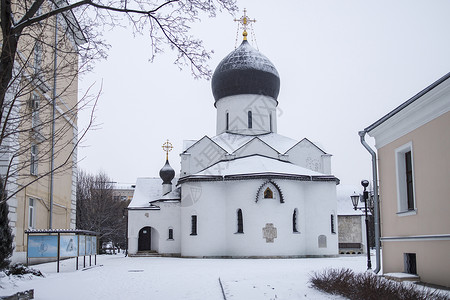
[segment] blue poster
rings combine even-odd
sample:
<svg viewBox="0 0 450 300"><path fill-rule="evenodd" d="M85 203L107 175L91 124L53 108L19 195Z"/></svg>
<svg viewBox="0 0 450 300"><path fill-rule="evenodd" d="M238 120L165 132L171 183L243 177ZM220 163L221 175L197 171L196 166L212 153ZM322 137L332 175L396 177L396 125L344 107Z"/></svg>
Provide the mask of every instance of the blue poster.
<svg viewBox="0 0 450 300"><path fill-rule="evenodd" d="M76 257L78 254L78 236L74 235L69 236L65 236L61 235L60 238L60 256L63 257Z"/></svg>
<svg viewBox="0 0 450 300"><path fill-rule="evenodd" d="M79 237L78 235L79 241L79 256L84 256L86 253L86 247L85 249L86 243L86 239L85 241L86 236L82 235L80 235Z"/></svg>
<svg viewBox="0 0 450 300"><path fill-rule="evenodd" d="M57 246L58 238L57 236L41 235L30 235L28 238L28 248L27 250L29 258L50 257L57 257Z"/></svg>
<svg viewBox="0 0 450 300"><path fill-rule="evenodd" d="M92 236L92 252L90 252L94 255L98 254L97 253L97 241L96 236Z"/></svg>
<svg viewBox="0 0 450 300"><path fill-rule="evenodd" d="M91 236L86 236L86 253L84 254L89 255L91 255L92 248L91 243Z"/></svg>

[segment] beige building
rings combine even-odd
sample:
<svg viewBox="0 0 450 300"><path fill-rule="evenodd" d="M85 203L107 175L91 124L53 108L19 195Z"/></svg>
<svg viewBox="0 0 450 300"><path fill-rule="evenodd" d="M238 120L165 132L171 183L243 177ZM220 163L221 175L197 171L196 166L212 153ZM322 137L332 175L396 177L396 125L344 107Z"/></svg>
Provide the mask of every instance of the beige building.
<svg viewBox="0 0 450 300"><path fill-rule="evenodd" d="M113 187L113 196L114 200L126 201L131 202L131 201L133 197L135 188L135 184L124 184L118 183L120 184L114 184Z"/></svg>
<svg viewBox="0 0 450 300"><path fill-rule="evenodd" d="M9 121L7 128L10 137L3 139L0 148L0 175L7 180L7 184L10 224L13 230L15 247L12 262L25 262L26 258L27 237L25 229L75 229L76 213L76 173L78 130L77 126L78 92L78 45L84 42L82 32L73 25L77 23L73 14L69 12L59 16L56 22L55 17L42 21L31 29L24 31L20 39L14 67L15 76L6 98L6 104L12 107L12 120L20 120L16 122ZM19 18L23 13L16 5L12 11ZM39 13L50 9L44 5Z"/></svg>
<svg viewBox="0 0 450 300"><path fill-rule="evenodd" d="M450 287L450 111L450 72L364 130L375 139L378 156L379 178L382 255L383 273L402 272L419 275L420 281Z"/></svg>

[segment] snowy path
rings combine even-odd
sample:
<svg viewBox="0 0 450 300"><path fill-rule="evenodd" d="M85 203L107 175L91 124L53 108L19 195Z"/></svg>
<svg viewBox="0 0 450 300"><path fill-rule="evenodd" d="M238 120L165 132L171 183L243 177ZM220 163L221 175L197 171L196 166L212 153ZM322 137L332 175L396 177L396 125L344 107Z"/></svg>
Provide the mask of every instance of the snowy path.
<svg viewBox="0 0 450 300"><path fill-rule="evenodd" d="M336 258L282 259L191 259L169 258L131 258L120 255L98 256L97 263L103 266L75 271L75 263L73 259L61 262L61 272L56 274L56 262L33 266L45 273L46 278L26 278L12 282L4 278L0 279L0 296L13 294L14 292L35 289L35 299L41 300L64 299L81 299L85 300L96 299L192 299L223 300L222 293L219 282L220 277L228 300L241 299L344 299L340 297L330 296L310 288L308 283L309 273L332 267L338 268L347 267L357 271L365 271L365 256L343 256Z"/></svg>

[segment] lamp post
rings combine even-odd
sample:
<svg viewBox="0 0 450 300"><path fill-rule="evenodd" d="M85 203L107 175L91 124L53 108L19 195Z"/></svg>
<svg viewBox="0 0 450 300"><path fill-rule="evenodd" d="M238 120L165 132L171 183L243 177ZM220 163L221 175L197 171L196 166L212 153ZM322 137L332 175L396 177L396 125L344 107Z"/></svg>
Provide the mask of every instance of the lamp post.
<svg viewBox="0 0 450 300"><path fill-rule="evenodd" d="M369 209L373 209L373 207L368 207L369 196L369 192L365 189L369 186L369 181L365 180L362 180L361 183L364 189L362 195L354 194L355 195L350 196L354 209L354 210L361 209L359 210L364 210L365 214L366 237L367 239L366 243L367 245L367 270L371 270L371 259L370 255L369 234L369 229L368 225L369 225L368 215L368 211ZM360 200L361 196L363 196L362 197L361 201L364 202L364 207L358 207L358 201Z"/></svg>

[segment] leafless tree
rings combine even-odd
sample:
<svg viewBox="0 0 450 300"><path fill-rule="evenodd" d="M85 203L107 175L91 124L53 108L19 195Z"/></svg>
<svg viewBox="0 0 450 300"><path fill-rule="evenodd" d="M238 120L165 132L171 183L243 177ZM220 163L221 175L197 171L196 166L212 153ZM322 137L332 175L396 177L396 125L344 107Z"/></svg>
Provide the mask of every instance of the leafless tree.
<svg viewBox="0 0 450 300"><path fill-rule="evenodd" d="M111 241L115 244L123 242L126 228L126 220L123 216L123 209L127 206L127 202L113 197L113 182L106 174L102 173L94 175L79 171L77 181L77 203L76 224L77 228L87 230L95 231L100 233L99 238L101 242Z"/></svg>
<svg viewBox="0 0 450 300"><path fill-rule="evenodd" d="M215 16L217 12L225 10L233 14L236 10L235 0L60 0L0 0L1 51L0 56L0 165L5 187L9 182L9 178L21 176L23 170L30 170L25 176L32 174L37 160L44 165L56 158L56 164L53 168L42 170L22 185L9 190L8 197L13 197L19 190L56 170L71 168L71 159L80 136L75 140L67 140L67 133L75 127L77 111L97 98L81 97L80 101L68 103L63 101L77 93L77 82L79 74L90 70L95 59L106 58L108 46L101 38L102 31L123 25L124 20L128 20L136 34L143 34L147 36L152 47L149 57L151 61L168 46L177 53L175 62L180 68L188 67L195 78L207 78L212 74L206 63L212 52L205 49L201 41L190 34L190 24L197 21L203 16ZM33 152L33 145L39 149L38 154ZM29 159L18 159L25 156Z"/></svg>

